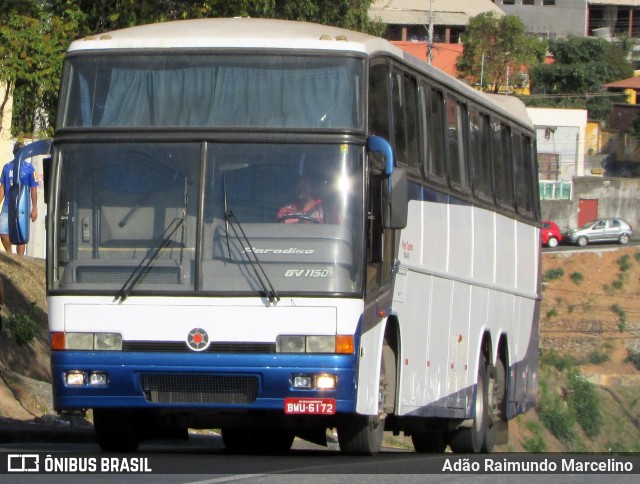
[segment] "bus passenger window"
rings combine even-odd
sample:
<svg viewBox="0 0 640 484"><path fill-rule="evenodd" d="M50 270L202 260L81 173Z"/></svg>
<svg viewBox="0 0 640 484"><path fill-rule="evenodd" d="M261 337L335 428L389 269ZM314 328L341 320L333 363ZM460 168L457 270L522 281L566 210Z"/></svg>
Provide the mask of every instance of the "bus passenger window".
<svg viewBox="0 0 640 484"><path fill-rule="evenodd" d="M449 174L450 182L455 186L459 188L468 188L468 180L465 155L465 143L464 120L466 117L466 107L459 103L451 96L447 96L446 104L447 130L449 161Z"/></svg>
<svg viewBox="0 0 640 484"><path fill-rule="evenodd" d="M444 120L444 100L442 92L436 89L426 86L423 90L423 101L426 107L427 149L427 153L425 171L427 178L435 178L443 181L445 175L445 143Z"/></svg>
<svg viewBox="0 0 640 484"><path fill-rule="evenodd" d="M389 93L388 88L389 70L387 64L378 64L371 67L370 75L369 120L369 134L376 135L389 139L390 132L389 123Z"/></svg>
<svg viewBox="0 0 640 484"><path fill-rule="evenodd" d="M512 180L511 137L511 133L509 127L495 121L492 125L493 136L492 143L494 166L496 197L499 203L507 208L513 208L514 197L513 193Z"/></svg>
<svg viewBox="0 0 640 484"><path fill-rule="evenodd" d="M393 113L394 137L396 157L399 163L409 166L417 171L419 167L418 155L417 116L417 92L416 79L407 73L400 71L395 71L393 77Z"/></svg>
<svg viewBox="0 0 640 484"><path fill-rule="evenodd" d="M469 111L469 163L472 169L474 193L482 198L492 200L492 183L491 158L489 150L490 136L488 117L473 109Z"/></svg>

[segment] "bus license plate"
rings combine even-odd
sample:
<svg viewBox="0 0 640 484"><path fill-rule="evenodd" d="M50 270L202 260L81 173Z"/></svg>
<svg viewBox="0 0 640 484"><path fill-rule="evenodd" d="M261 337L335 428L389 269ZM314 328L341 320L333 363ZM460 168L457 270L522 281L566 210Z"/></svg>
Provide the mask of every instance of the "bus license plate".
<svg viewBox="0 0 640 484"><path fill-rule="evenodd" d="M329 398L314 399L300 398L285 398L284 407L285 414L316 414L331 415L336 413L336 404L335 399Z"/></svg>

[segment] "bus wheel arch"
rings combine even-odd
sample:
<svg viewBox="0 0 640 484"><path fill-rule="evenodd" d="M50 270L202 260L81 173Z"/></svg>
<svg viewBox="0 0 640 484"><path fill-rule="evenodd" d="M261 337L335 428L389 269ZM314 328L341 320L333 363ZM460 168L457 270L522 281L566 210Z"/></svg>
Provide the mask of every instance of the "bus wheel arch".
<svg viewBox="0 0 640 484"><path fill-rule="evenodd" d="M397 389L397 358L399 346L399 328L395 317L390 317L387 322L381 351L378 399L378 410L377 415L354 415L346 416L338 425L338 440L341 451L350 454L369 455L378 453L381 447L388 414L395 413Z"/></svg>

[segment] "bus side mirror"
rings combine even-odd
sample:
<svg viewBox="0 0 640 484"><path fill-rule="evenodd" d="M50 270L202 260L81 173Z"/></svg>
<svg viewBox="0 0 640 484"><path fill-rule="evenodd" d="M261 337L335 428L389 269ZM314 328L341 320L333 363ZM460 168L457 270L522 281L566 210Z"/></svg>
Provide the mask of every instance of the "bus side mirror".
<svg viewBox="0 0 640 484"><path fill-rule="evenodd" d="M383 208L383 224L384 228L395 229L402 229L406 227L408 215L408 187L407 174L404 168L400 168L396 167L386 180L382 180L383 186L382 196Z"/></svg>
<svg viewBox="0 0 640 484"><path fill-rule="evenodd" d="M393 151L389 142L384 138L377 136L370 136L367 141L367 146L369 151L382 153L385 165L384 174L386 178L382 180L382 219L384 228L393 229L400 229L405 228L407 224L408 208L408 185L406 172L403 168L395 167Z"/></svg>

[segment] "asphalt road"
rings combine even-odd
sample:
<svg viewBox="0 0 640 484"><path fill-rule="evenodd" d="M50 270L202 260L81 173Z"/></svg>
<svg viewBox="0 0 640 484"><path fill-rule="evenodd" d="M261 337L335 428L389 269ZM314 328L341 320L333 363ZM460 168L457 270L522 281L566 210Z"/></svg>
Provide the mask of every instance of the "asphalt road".
<svg viewBox="0 0 640 484"><path fill-rule="evenodd" d="M90 429L57 428L53 429L27 429L13 435L0 427L0 482L37 483L62 482L69 484L92 482L212 483L232 482L271 483L341 483L352 481L363 483L415 483L430 482L443 483L462 482L513 483L514 473L496 472L493 466L508 462L514 465L524 465L533 461L548 465L555 462L558 469L572 459L588 462L614 460L632 467L632 472L615 475L617 483L637 482L640 469L640 455L628 456L605 455L493 454L472 456L449 454L428 455L400 449L385 449L376 456L347 456L340 454L336 443L325 448L296 439L292 451L285 455L249 455L227 452L218 434L192 434L188 441L144 443L136 454L101 454ZM589 483L605 481L605 475L573 472L563 474L542 472L535 474L521 474L517 476L518 483L539 482ZM30 458L32 463L37 455L40 473L8 472L10 459ZM103 462L116 464L117 473L79 473L70 462L89 462L93 459L96 469L100 470ZM142 464L141 469L153 472L124 472L122 466L135 461ZM476 466L481 472L455 472L456 465ZM46 458L50 467L54 461L59 468L49 472L43 470Z"/></svg>

